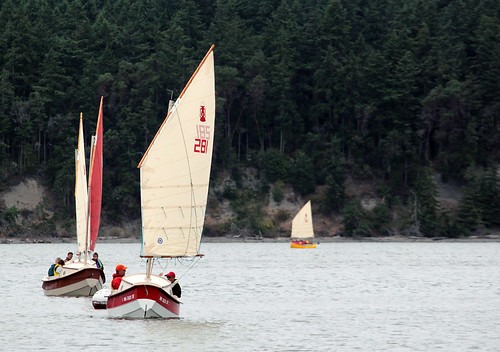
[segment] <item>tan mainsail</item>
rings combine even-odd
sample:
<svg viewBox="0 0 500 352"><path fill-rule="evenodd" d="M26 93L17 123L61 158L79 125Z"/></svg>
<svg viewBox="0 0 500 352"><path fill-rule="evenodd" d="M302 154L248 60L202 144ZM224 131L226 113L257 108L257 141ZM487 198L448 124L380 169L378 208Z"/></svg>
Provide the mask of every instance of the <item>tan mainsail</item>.
<svg viewBox="0 0 500 352"><path fill-rule="evenodd" d="M142 227L142 256L165 257L176 257L193 256L198 254L204 222L208 192L213 147L215 115L215 83L213 47L212 46L171 109L139 165L140 171Z"/></svg>
<svg viewBox="0 0 500 352"><path fill-rule="evenodd" d="M291 238L313 238L314 236L313 223L312 218L311 203L309 200L296 215L292 221L292 227Z"/></svg>
<svg viewBox="0 0 500 352"><path fill-rule="evenodd" d="M78 142L78 148L76 151L76 169L75 192L76 223L76 227L78 247L78 251L83 253L86 249L87 233L87 227L88 197L86 167L84 145L83 127L82 116L80 115L79 135Z"/></svg>

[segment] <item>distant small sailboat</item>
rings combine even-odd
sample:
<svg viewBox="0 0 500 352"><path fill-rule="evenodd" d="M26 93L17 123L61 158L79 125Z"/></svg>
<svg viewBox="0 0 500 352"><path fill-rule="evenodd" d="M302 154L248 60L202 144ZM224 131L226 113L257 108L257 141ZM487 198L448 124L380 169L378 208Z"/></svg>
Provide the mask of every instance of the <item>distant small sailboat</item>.
<svg viewBox="0 0 500 352"><path fill-rule="evenodd" d="M107 300L107 308L108 316L114 318L175 318L180 315L181 299L173 294L172 288L176 281L171 283L166 277L152 274L153 259L167 258L176 259L202 257L199 251L206 209L215 129L215 83L213 45L189 81L170 111L138 166L140 170L142 231L141 257L147 258L146 272L123 276L120 286L117 290L112 290Z"/></svg>
<svg viewBox="0 0 500 352"><path fill-rule="evenodd" d="M312 239L314 238L313 222L312 217L311 203L309 200L300 210L296 215L292 221L292 227L291 236L292 240L291 244L291 248L316 248L316 244L312 243ZM311 242L308 240L311 239Z"/></svg>
<svg viewBox="0 0 500 352"><path fill-rule="evenodd" d="M47 276L42 279L42 287L45 295L56 296L90 296L102 288L105 278L102 268L97 268L96 263L88 258L88 251L94 251L98 235L101 211L103 159L103 129L102 114L103 98L101 97L96 133L92 140L91 163L88 190L87 186L82 116L80 116L78 147L75 154L76 164L75 198L76 216L76 225L78 252L83 254L83 259L79 255L77 260L70 261L63 266L60 275Z"/></svg>

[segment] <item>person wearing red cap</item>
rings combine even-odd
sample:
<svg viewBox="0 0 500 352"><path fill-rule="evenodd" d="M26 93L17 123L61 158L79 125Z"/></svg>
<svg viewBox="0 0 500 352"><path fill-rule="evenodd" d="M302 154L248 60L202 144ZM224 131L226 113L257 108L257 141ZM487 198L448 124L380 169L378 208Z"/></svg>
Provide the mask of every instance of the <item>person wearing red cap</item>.
<svg viewBox="0 0 500 352"><path fill-rule="evenodd" d="M117 273L113 274L113 279L111 283L111 286L112 290L117 290L120 286L122 279L123 276L125 275L127 267L121 264L120 264L115 267L116 272Z"/></svg>
<svg viewBox="0 0 500 352"><path fill-rule="evenodd" d="M175 278L175 274L174 272L170 272L165 275L166 277L171 283L172 294L178 297L179 299L181 296L181 287L177 280Z"/></svg>

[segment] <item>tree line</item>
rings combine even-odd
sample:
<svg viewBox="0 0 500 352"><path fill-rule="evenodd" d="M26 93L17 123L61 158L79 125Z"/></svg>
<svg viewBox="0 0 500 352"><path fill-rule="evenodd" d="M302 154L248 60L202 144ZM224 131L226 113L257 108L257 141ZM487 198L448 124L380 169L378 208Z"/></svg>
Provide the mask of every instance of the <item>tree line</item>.
<svg viewBox="0 0 500 352"><path fill-rule="evenodd" d="M466 233L480 226L499 226L498 164L500 157L499 113L500 109L500 2L491 0L418 0L407 2L392 0L257 0L253 1L135 0L4 0L0 6L0 178L4 186L19 176L42 174L58 199L61 218L73 216L74 159L79 113L83 112L87 145L95 128L99 97L104 96L104 144L105 162L103 209L110 219L120 220L139 216L139 193L137 164L166 114L170 98L178 95L210 45L215 43L217 105L215 155L212 178L229 171L238 189L242 168L250 166L261 170L262 186L254 196L228 187L221 196L246 207L271 188L277 199L284 184L291 184L298 193L307 195L322 187L320 207L323 213L343 213L346 233L366 233L387 231L390 211L403 203L410 212L408 228L417 225L419 232L429 236L441 225L441 233ZM366 215L356 200L345 195L345 178L377 181L379 196L385 200L376 211ZM444 182L457 181L467 189L458 211L450 214L437 207L435 183L429 171L438 172ZM256 230L265 229L265 224L243 217L239 220ZM11 219L15 209L4 209L3 220Z"/></svg>

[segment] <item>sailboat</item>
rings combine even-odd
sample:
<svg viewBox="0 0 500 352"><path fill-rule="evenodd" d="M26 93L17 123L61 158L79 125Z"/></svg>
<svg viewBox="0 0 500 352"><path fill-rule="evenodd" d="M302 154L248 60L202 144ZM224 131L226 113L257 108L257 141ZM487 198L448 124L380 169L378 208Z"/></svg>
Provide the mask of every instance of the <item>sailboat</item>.
<svg viewBox="0 0 500 352"><path fill-rule="evenodd" d="M292 225L291 238L296 240L292 240L291 244L291 248L316 248L316 245L308 240L314 238L314 234L312 216L311 203L309 200L299 211L296 215L292 221Z"/></svg>
<svg viewBox="0 0 500 352"><path fill-rule="evenodd" d="M65 263L59 275L47 276L42 279L42 287L45 295L56 296L90 296L102 288L105 278L103 270L96 267L96 263L87 258L90 251L94 251L98 235L100 221L102 188L103 150L103 127L102 116L103 98L101 97L96 134L92 139L91 161L88 188L87 187L82 115L80 113L78 148L75 152L76 166L75 195L76 223L78 259Z"/></svg>
<svg viewBox="0 0 500 352"><path fill-rule="evenodd" d="M179 318L181 299L173 294L172 287L176 282L171 283L166 277L152 273L152 263L166 257L172 260L195 259L203 256L199 251L203 228L208 194L214 135L215 111L215 82L213 45L212 45L169 112L139 164L140 178L142 230L142 241L140 257L147 259L145 272L123 276L120 286L117 290L112 290L107 300L107 308L108 316L114 318Z"/></svg>

